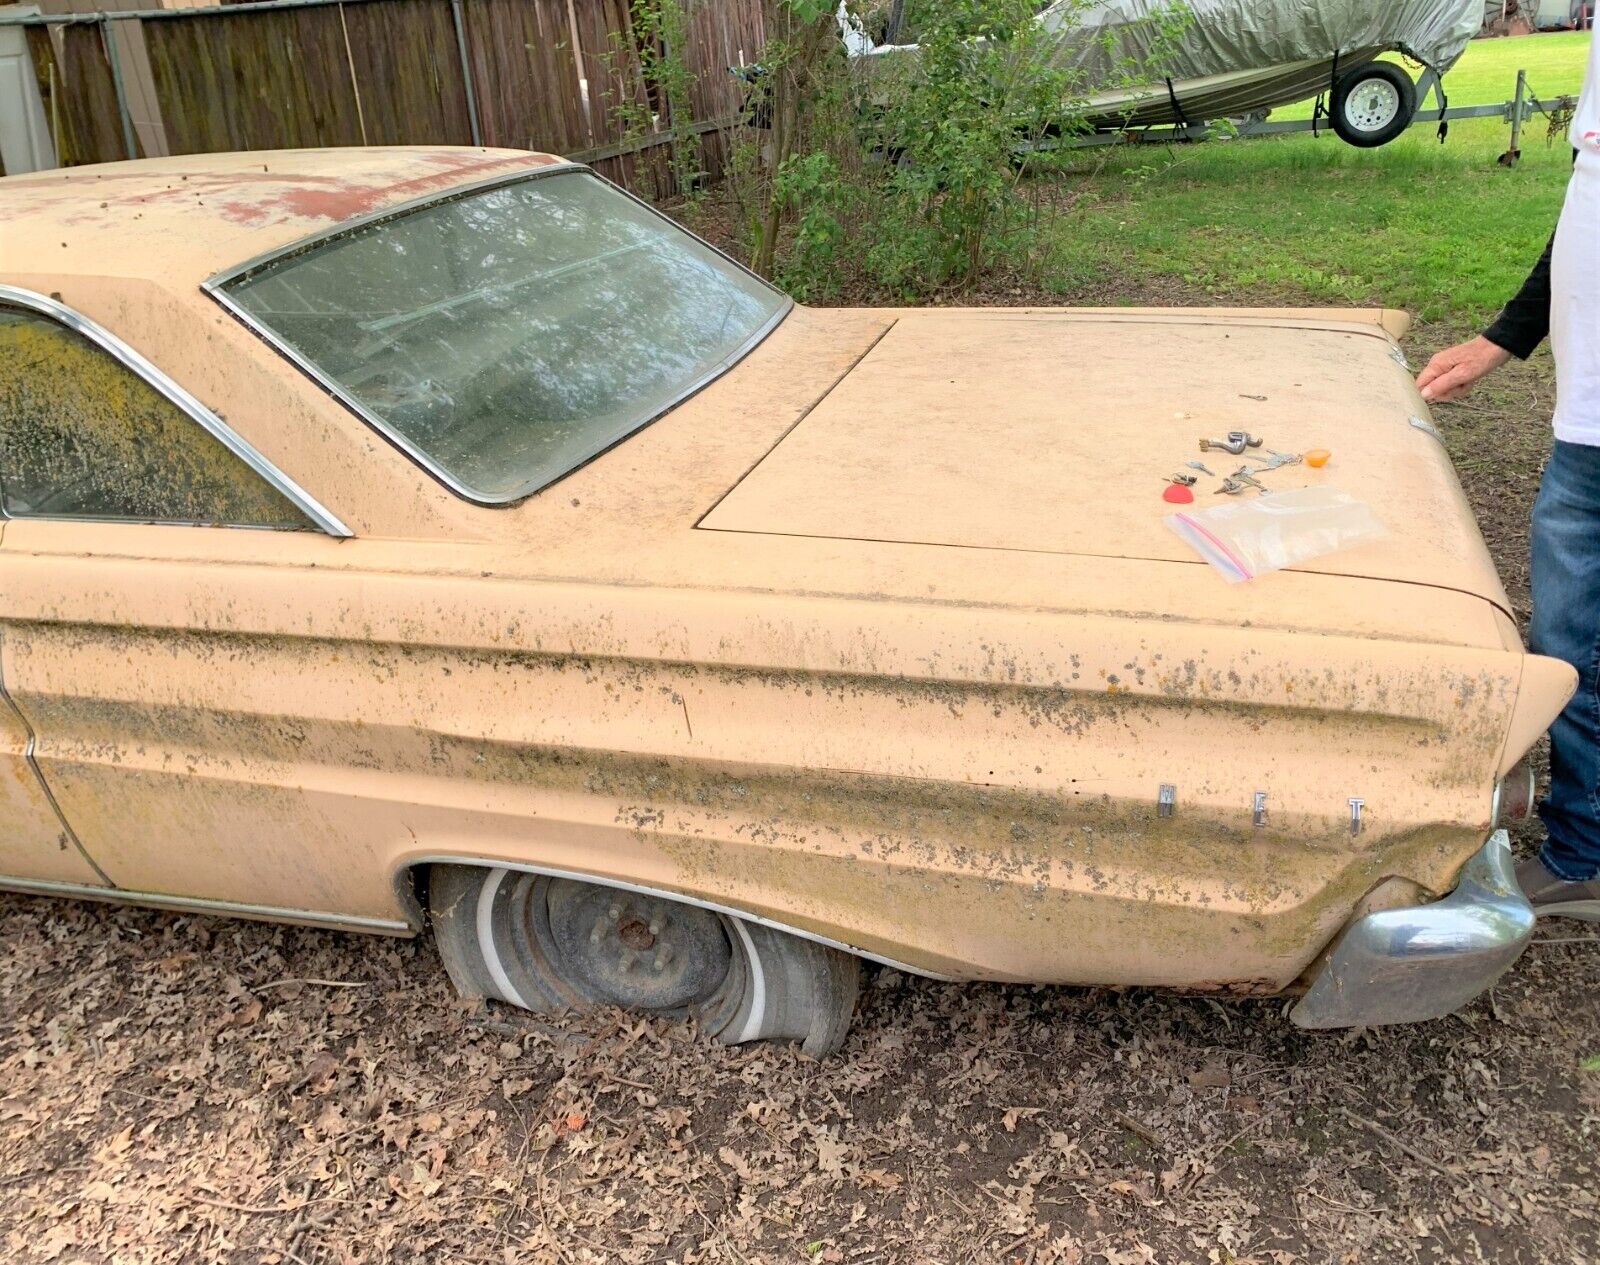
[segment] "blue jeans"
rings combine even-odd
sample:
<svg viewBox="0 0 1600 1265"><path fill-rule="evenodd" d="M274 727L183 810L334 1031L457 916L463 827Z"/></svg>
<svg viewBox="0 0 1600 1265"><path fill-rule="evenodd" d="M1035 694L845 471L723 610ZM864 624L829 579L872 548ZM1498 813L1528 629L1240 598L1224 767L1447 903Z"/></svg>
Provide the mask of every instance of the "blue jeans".
<svg viewBox="0 0 1600 1265"><path fill-rule="evenodd" d="M1536 653L1562 659L1579 672L1578 691L1551 728L1551 792L1539 809L1548 833L1540 858L1554 875L1566 881L1585 881L1600 876L1600 447L1557 441L1544 471L1533 513L1531 545L1532 614L1529 647Z"/></svg>

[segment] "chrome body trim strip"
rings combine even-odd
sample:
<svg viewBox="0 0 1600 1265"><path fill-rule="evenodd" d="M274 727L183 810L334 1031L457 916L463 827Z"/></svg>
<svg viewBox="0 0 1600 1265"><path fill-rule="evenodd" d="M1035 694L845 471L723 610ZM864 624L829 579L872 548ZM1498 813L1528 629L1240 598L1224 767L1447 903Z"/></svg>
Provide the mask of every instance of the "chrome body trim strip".
<svg viewBox="0 0 1600 1265"><path fill-rule="evenodd" d="M1410 426L1427 434L1440 443L1444 443L1443 435L1435 423L1430 420L1419 415L1412 414L1408 419Z"/></svg>
<svg viewBox="0 0 1600 1265"><path fill-rule="evenodd" d="M41 880L24 879L0 875L0 890L32 895L91 899L138 905L181 912L194 912L307 925L336 930L404 936L414 935L419 929L406 921L170 895Z"/></svg>
<svg viewBox="0 0 1600 1265"><path fill-rule="evenodd" d="M201 289L264 342L446 488L467 502L491 508L517 503L558 482L654 422L715 381L758 346L795 308L792 299L718 248L696 237L697 242L784 300L774 314L747 339L650 416L640 418L629 430L575 465L547 480L531 482L505 495L492 496L465 485L404 434L364 404L266 324L258 320L233 299L224 287L269 265L284 261L329 241L421 210L503 187L560 174L584 171L684 234L689 232L669 217L583 164L563 162L524 169L455 187L352 218L216 274L201 283Z"/></svg>
<svg viewBox="0 0 1600 1265"><path fill-rule="evenodd" d="M9 694L4 682L3 672L4 630L0 628L0 702L16 719L23 729L25 737L23 757L54 814L66 838L70 841L87 865L97 874L108 889L115 890L115 885L84 847L61 807L39 766L36 757L37 737L31 722Z"/></svg>
<svg viewBox="0 0 1600 1265"><path fill-rule="evenodd" d="M49 318L90 341L143 380L215 438L297 508L322 532L341 539L353 536L351 529L284 473L198 399L133 348L106 328L54 299L17 287L0 284L0 304L32 311Z"/></svg>
<svg viewBox="0 0 1600 1265"><path fill-rule="evenodd" d="M1462 868L1456 888L1441 900L1423 906L1375 911L1352 921L1340 936L1311 987L1289 1013L1298 1027L1317 1029L1413 1022L1439 1018L1460 1008L1492 986L1522 953L1534 932L1535 914L1517 883L1506 830L1496 830Z"/></svg>
<svg viewBox="0 0 1600 1265"><path fill-rule="evenodd" d="M915 976L942 981L953 981L961 978L927 970L812 932L734 907L700 899L672 889L653 887L578 871L477 856L454 854L428 854L408 859L395 875L395 890L402 899L412 890L410 872L418 866L438 864L462 865L519 872L572 880L677 902L775 930L836 949Z"/></svg>

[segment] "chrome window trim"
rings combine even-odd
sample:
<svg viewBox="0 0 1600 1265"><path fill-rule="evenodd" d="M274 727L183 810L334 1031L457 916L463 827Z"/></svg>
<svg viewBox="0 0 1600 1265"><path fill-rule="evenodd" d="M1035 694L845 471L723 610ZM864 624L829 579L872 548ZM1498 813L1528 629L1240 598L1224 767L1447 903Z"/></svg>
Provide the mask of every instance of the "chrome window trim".
<svg viewBox="0 0 1600 1265"><path fill-rule="evenodd" d="M269 327L246 312L222 287L246 278L268 265L278 263L335 239L428 208L499 188L560 174L585 172L681 232L689 232L668 216L582 163L561 162L544 164L457 186L349 219L215 274L200 284L202 290L273 349L452 493L471 504L496 508L517 503L557 483L653 423L715 381L758 346L794 309L794 300L717 247L695 236L696 241L783 300L774 315L736 348L651 415L638 419L626 432L571 467L543 481L534 480L503 496L491 496L464 484L386 420L368 408Z"/></svg>
<svg viewBox="0 0 1600 1265"><path fill-rule="evenodd" d="M284 473L198 399L132 347L104 327L61 302L21 287L0 284L0 304L35 312L80 335L136 375L217 440L306 516L319 531L337 538L353 537L351 529ZM112 519L44 515L28 517L34 521L98 521L142 524L144 520ZM150 520L160 525L185 525L162 520ZM245 527L250 525L220 524L227 527Z"/></svg>

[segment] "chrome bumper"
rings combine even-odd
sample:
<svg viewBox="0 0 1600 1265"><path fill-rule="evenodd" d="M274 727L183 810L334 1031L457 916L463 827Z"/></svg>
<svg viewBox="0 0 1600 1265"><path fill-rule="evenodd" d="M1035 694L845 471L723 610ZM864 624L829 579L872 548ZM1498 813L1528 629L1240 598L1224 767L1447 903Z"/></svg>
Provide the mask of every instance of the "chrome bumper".
<svg viewBox="0 0 1600 1265"><path fill-rule="evenodd" d="M1462 868L1456 888L1446 897L1430 905L1372 912L1348 925L1313 984L1290 1013L1291 1021L1303 1028L1330 1028L1412 1022L1436 1018L1454 1012L1492 985L1524 950L1534 930L1535 914L1517 884L1506 831L1498 829Z"/></svg>

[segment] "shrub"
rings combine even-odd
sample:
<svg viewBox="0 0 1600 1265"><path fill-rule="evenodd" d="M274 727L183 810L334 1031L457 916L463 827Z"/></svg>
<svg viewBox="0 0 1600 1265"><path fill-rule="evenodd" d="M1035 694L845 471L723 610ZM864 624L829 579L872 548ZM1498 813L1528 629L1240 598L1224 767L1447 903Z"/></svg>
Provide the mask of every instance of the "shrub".
<svg viewBox="0 0 1600 1265"><path fill-rule="evenodd" d="M1034 21L1034 0L938 0L903 7L914 21L920 51L877 58L846 58L832 6L824 0L768 0L768 36L752 109L771 124L737 153L730 180L753 265L804 298L825 297L852 280L881 293L910 298L970 286L991 266L1028 266L1073 169L1061 141L1084 131L1088 94L1160 80L1160 65L1119 63L1109 43L1105 44L1112 71L1091 83L1062 43ZM1156 47L1161 48L1182 31L1187 15L1177 6L1153 14ZM1068 0L1063 25L1070 29L1093 0Z"/></svg>

